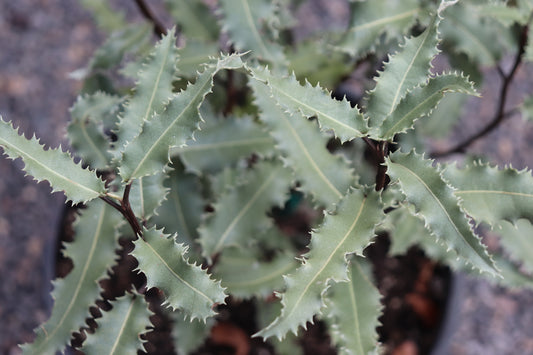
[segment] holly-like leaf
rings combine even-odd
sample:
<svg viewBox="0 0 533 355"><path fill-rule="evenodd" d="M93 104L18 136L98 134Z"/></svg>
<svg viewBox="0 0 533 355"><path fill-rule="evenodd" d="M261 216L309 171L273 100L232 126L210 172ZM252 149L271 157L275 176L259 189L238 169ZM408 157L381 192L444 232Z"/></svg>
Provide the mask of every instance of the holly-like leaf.
<svg viewBox="0 0 533 355"><path fill-rule="evenodd" d="M203 255L210 260L212 256L228 246L239 246L244 247L254 241L254 235L265 231L273 225L272 221L266 213L273 207L282 205L285 201L292 182L290 171L282 166L281 163L265 161L257 164L252 170L245 172L244 183L222 193L220 197L214 206L214 213L208 217L203 225L199 228L200 238L199 242L202 246Z"/></svg>
<svg viewBox="0 0 533 355"><path fill-rule="evenodd" d="M106 94L102 92L98 92L91 95L80 96L70 111L71 115L71 120L67 128L67 134L70 144L78 156L93 169L101 170L106 168L110 162L112 157L110 153L111 145L109 138L106 134L106 127L112 127L115 122L115 118L121 101L120 97Z"/></svg>
<svg viewBox="0 0 533 355"><path fill-rule="evenodd" d="M418 118L429 115L442 98L446 92L458 92L473 95L477 95L472 83L468 79L456 74L444 74L430 78L427 84L409 91L390 115L386 117L380 129L379 137L383 140L392 140L395 134L404 132L412 128L414 123Z"/></svg>
<svg viewBox="0 0 533 355"><path fill-rule="evenodd" d="M284 77L271 74L265 67L251 70L254 78L267 84L270 89L272 97L286 110L290 113L301 112L304 116L309 117L316 116L322 130L332 130L334 134L344 142L359 137L365 136L368 130L367 125L367 121L357 108L352 108L349 102L345 99L339 101L332 98L330 93L318 86L313 87L308 83L303 87L292 74Z"/></svg>
<svg viewBox="0 0 533 355"><path fill-rule="evenodd" d="M112 95L99 91L92 94L86 94L78 97L74 105L70 109L71 120L74 122L80 122L86 120L101 124L105 132L113 128L117 124L118 114L125 98L118 96Z"/></svg>
<svg viewBox="0 0 533 355"><path fill-rule="evenodd" d="M225 167L229 167L233 166L240 160L249 157L254 153L260 156L269 156L274 150L274 142L270 136L264 131L264 127L254 122L248 117L235 118L233 117L227 117L224 119L218 119L214 118L207 121L205 126L202 126L201 130L195 133L195 139L187 142L185 146L172 148L170 153L172 156L179 155L187 169L198 174L207 173L213 173L221 170Z"/></svg>
<svg viewBox="0 0 533 355"><path fill-rule="evenodd" d="M383 70L376 79L376 85L367 98L366 113L369 117L369 123L372 128L377 128L394 110L406 93L415 87L426 82L431 66L431 62L438 52L437 46L438 42L438 32L437 30L440 18L437 13L424 32L415 37L409 37L402 46L400 51L390 57Z"/></svg>
<svg viewBox="0 0 533 355"><path fill-rule="evenodd" d="M354 189L343 199L334 215L326 215L322 226L312 234L309 254L304 255L301 266L292 274L285 277L286 291L280 295L283 308L281 314L269 325L254 335L266 338L275 336L279 339L283 338L288 331L295 333L300 326L306 327L306 322L312 321L314 315L319 314L325 306L323 296L332 282L349 281L348 275L347 254L361 254L363 250L371 241L374 236L374 228L382 219L380 195L372 189L367 189Z"/></svg>
<svg viewBox="0 0 533 355"><path fill-rule="evenodd" d="M372 50L374 45L379 41L380 37L384 34L389 38L394 38L405 34L414 23L421 9L419 1L415 0L391 1L376 1L368 0L366 1L352 1L350 5L351 19L348 30L343 36L341 42L335 45L335 47L354 56L360 57Z"/></svg>
<svg viewBox="0 0 533 355"><path fill-rule="evenodd" d="M454 194L452 189L443 179L440 172L432 166L432 162L413 152L406 154L397 151L387 159L386 163L390 177L398 181L407 201L415 206L417 214L424 219L426 226L436 238L441 240L461 258L479 271L492 275L498 275L498 272L480 239L474 232L464 211L460 206L460 202Z"/></svg>
<svg viewBox="0 0 533 355"><path fill-rule="evenodd" d="M179 309L183 311L186 316L192 320L197 318L205 322L208 317L215 315L214 307L218 304L223 304L226 296L219 282L213 280L207 272L198 265L189 263L186 256L188 247L182 244L176 244L174 236L170 237L153 228L143 230L143 239L140 238L134 241L135 247L131 254L137 259L139 265L137 270L144 273L147 279L147 288L157 287L165 294L165 300L163 305L167 305L174 310Z"/></svg>
<svg viewBox="0 0 533 355"><path fill-rule="evenodd" d="M291 272L296 268L297 261L293 256L286 253L278 253L268 262L260 260L260 256L249 249L231 248L227 248L221 255L217 262L214 272L214 276L220 279L223 286L235 297L248 299L254 297L267 297L275 290L281 290L283 287L283 280L282 276Z"/></svg>
<svg viewBox="0 0 533 355"><path fill-rule="evenodd" d="M250 82L256 97L255 102L261 111L260 119L269 127L269 131L277 144L277 148L282 152L285 162L294 171L296 178L301 184L301 190L312 195L320 203L329 208L340 200L348 190L354 179L346 161L338 156L333 156L327 149L328 138L322 136L315 122L310 121L298 112L291 115L283 111L268 94L268 88L259 81Z"/></svg>
<svg viewBox="0 0 533 355"><path fill-rule="evenodd" d="M98 282L114 264L116 257L115 250L118 246L118 234L115 230L122 220L120 214L102 201L97 200L90 203L75 223L74 227L76 236L74 242L67 244L64 255L73 261L74 267L65 278L54 281L54 290L52 294L54 301L54 306L50 317L46 322L35 329L36 337L33 343L21 346L25 354L53 354L64 349L70 340L72 332L78 331L80 327L85 326L85 319L90 317L89 307L95 304L100 292Z"/></svg>
<svg viewBox="0 0 533 355"><path fill-rule="evenodd" d="M139 350L144 350L143 345L145 341L140 338L140 335L146 332L151 325L149 317L153 314L148 308L148 305L143 296L128 294L111 302L112 310L103 313L103 317L96 320L98 326L93 334L89 333L81 349L86 354L108 354L112 355L119 354L135 354Z"/></svg>
<svg viewBox="0 0 533 355"><path fill-rule="evenodd" d="M27 140L23 135L19 135L18 131L11 123L4 121L0 116L0 147L2 147L5 154L11 159L21 158L26 166L22 169L39 182L44 180L48 181L52 188L52 192L60 191L64 192L68 200L75 204L82 202L84 203L104 195L106 191L105 185L103 181L97 177L95 173L87 169L82 168L81 163L76 163L67 152L63 152L61 148L46 150L35 137Z"/></svg>
<svg viewBox="0 0 533 355"><path fill-rule="evenodd" d="M533 222L533 176L529 170L518 171L512 168L499 169L487 164L475 163L461 170L455 165L447 166L443 173L445 179L457 189L453 193L461 199L463 208L477 222L483 221L493 226L498 224L502 219L513 223L522 217Z"/></svg>
<svg viewBox="0 0 533 355"><path fill-rule="evenodd" d="M176 64L178 60L178 54L176 44L175 29L171 29L158 43L144 62L143 70L139 72L134 92L126 104L125 109L118 124L117 132L117 140L115 143L115 149L119 152L123 151L125 146L135 138L141 131L143 123L151 118L153 114L161 112L172 95L172 83L176 78L177 75Z"/></svg>
<svg viewBox="0 0 533 355"><path fill-rule="evenodd" d="M134 139L124 150L122 163L119 170L124 181L154 174L164 169L169 161L169 148L185 144L187 140L191 138L193 133L197 128L202 119L199 112L199 108L205 97L212 90L214 74L223 69L236 69L243 65L239 55L224 56L213 64L208 65L205 69L197 78L195 83L188 86L186 90L174 95L161 113L156 115L144 124L141 134Z"/></svg>
<svg viewBox="0 0 533 355"><path fill-rule="evenodd" d="M381 295L372 282L372 274L371 265L364 257L354 256L350 259L349 274L349 281L336 283L328 290L327 297L328 308L326 309L327 321L330 328L333 343L337 346L340 355L361 354L378 354L378 335L376 329L381 323L377 320L381 314L382 306L380 302Z"/></svg>
<svg viewBox="0 0 533 355"><path fill-rule="evenodd" d="M275 42L277 34L275 29L272 25L276 22L276 5L274 2L265 0L221 0L219 3L223 18L223 31L227 32L236 49L241 52L252 51L251 55L260 59L271 62L274 65L278 65L285 60L282 47Z"/></svg>

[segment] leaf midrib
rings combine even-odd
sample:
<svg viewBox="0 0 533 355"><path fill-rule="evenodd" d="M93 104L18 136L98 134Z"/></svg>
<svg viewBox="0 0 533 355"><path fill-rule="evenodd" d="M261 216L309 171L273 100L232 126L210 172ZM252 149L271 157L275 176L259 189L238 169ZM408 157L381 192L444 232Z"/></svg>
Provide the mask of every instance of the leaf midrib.
<svg viewBox="0 0 533 355"><path fill-rule="evenodd" d="M309 289L314 282L328 265L333 257L340 248L344 243L353 230L357 224L361 215L367 200L367 197L364 197L361 203L361 205L352 224L341 240L329 255L326 260L325 259L320 268L315 274L312 279L308 282L303 290L292 308L285 318L285 319L290 318L290 315L296 310L306 294Z"/></svg>
<svg viewBox="0 0 533 355"><path fill-rule="evenodd" d="M166 261L150 244L144 241L142 241L152 252L161 262L171 274L172 275L177 279L188 287L195 293L201 296L207 300L210 304L214 304L215 302L205 294L188 282L178 275ZM182 258L184 257L180 256L178 256Z"/></svg>
<svg viewBox="0 0 533 355"><path fill-rule="evenodd" d="M98 217L98 222L97 226L93 235L93 242L90 249L80 277L76 286L74 293L68 306L66 310L61 318L57 324L56 328L49 334L45 331L45 338L46 340L37 350L41 349L47 344L49 339L52 339L59 329L74 305L78 295L81 289L81 285L85 279L88 271L88 266L90 265L95 253L96 247L101 236L101 232L106 209L104 205L101 209L100 215Z"/></svg>

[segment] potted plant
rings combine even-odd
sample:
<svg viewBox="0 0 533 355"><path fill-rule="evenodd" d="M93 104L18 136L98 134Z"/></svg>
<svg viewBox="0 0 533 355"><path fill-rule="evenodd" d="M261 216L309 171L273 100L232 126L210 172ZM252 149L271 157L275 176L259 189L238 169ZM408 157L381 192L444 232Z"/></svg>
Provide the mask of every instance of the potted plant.
<svg viewBox="0 0 533 355"><path fill-rule="evenodd" d="M36 138L26 139L9 121L0 121L0 145L9 159L23 158L25 171L38 181L47 180L54 191L62 191L73 205L81 206L74 224L74 241L67 245L63 253L74 262L70 274L54 282L54 306L50 318L36 330L35 341L21 346L25 354L63 352L74 332L84 332L80 350L87 353L133 353L140 350L151 325L148 298L162 299L165 315L172 319L177 351L191 354L209 335L227 340L215 316L229 300L248 299L255 307L257 327L253 337L263 339L280 353L296 353L295 335L320 318L339 353L363 354L380 351L377 333L382 306L365 253L378 235L389 235L392 250L400 252L417 243L430 256L458 270L464 270L511 285L531 286L531 257L521 245L520 231L530 228L533 179L530 172L498 167L477 161L460 165L431 159L459 152L505 120L507 92L519 64L533 56L527 39L533 6L525 0L513 4L422 0L350 2L349 25L296 41L292 30L296 22L292 11L297 2L220 0L217 4L173 0L164 2L180 27L166 30L142 0L137 2L148 23L128 25L102 2L84 2L92 7L99 24L113 32L85 69L74 74L85 82L82 92L72 109L68 133L71 150L44 149ZM518 48L511 70L500 70L503 80L499 105L492 123L448 151L432 152L423 141L452 125L465 95L477 96L481 65L494 65L514 46ZM130 284L125 295L111 300L99 315L89 311L101 297L100 283L117 261L115 250L128 244L141 282ZM502 244L526 269L490 255L472 225L482 223L502 231ZM356 78L360 91L352 102L339 95L350 78ZM450 63L444 71L431 70L436 56ZM294 229L295 220L312 229L310 237ZM92 316L96 325L88 330L84 319ZM115 79L117 71L135 84ZM153 31L160 39L154 47L150 44ZM246 353L246 344L237 350Z"/></svg>

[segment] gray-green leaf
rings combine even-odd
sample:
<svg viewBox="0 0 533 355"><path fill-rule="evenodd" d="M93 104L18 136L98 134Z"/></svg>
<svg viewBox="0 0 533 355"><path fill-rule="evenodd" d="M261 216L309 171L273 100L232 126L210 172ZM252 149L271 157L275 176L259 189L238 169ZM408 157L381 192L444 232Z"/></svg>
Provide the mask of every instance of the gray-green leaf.
<svg viewBox="0 0 533 355"><path fill-rule="evenodd" d="M465 213L460 206L460 201L454 194L452 189L443 179L440 172L432 166L433 162L413 152L405 154L398 151L391 155L386 161L388 172L391 178L398 181L407 201L416 207L416 211L424 220L427 228L434 234L437 239L442 239L447 246L455 251L457 255L478 270L493 275L499 274L480 239L474 232Z"/></svg>
<svg viewBox="0 0 533 355"><path fill-rule="evenodd" d="M22 169L32 176L39 182L45 180L49 182L52 188L52 192L59 191L63 191L69 200L76 204L82 202L84 203L104 195L106 191L105 185L103 181L97 177L95 173L87 169L82 168L81 162L76 163L67 152L63 152L60 147L56 149L45 149L35 137L27 139L14 128L11 123L4 121L0 116L0 146L11 159L21 158L26 166Z"/></svg>
<svg viewBox="0 0 533 355"><path fill-rule="evenodd" d="M138 269L146 275L147 281L147 288L157 287L165 294L165 304L174 309L180 309L191 319L199 319L205 322L208 317L215 315L214 306L224 303L226 295L219 282L213 281L207 271L197 265L189 263L186 255L188 247L175 242L175 237L170 237L153 228L143 230L143 236L144 240L140 238L134 241L135 247L131 254L136 258L139 264Z"/></svg>

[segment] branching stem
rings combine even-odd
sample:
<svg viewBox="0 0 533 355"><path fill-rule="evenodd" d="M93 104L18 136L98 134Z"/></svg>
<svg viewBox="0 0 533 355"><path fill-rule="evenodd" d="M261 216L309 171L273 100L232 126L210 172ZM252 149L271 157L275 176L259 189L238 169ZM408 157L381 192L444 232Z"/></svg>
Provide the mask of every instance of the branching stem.
<svg viewBox="0 0 533 355"><path fill-rule="evenodd" d="M129 201L129 195L131 188L131 182L127 185L126 185L123 197L120 201L120 204L108 195L99 197L104 201L117 210L123 215L130 225L135 235L142 239L142 229L136 217L131 208Z"/></svg>
<svg viewBox="0 0 533 355"><path fill-rule="evenodd" d="M165 26L156 18L154 14L151 10L147 5L144 0L135 0L136 4L143 16L151 22L153 23L154 29L154 33L159 37L161 37L167 33Z"/></svg>
<svg viewBox="0 0 533 355"><path fill-rule="evenodd" d="M490 133L500 125L506 118L510 116L505 110L508 94L508 90L521 63L527 42L528 24L522 28L522 30L519 42L519 48L512 67L509 73L507 75L499 65L497 68L498 72L502 80L502 82L496 114L489 124L476 133L449 149L444 151L431 153L430 156L434 158L447 156L456 153L464 153L466 149L476 141Z"/></svg>
<svg viewBox="0 0 533 355"><path fill-rule="evenodd" d="M375 190L379 191L383 189L387 186L389 180L387 174L387 167L388 166L384 165L385 161L385 157L387 157L389 153L388 146L388 141L383 141L375 142L367 137L363 137L363 139L373 152L376 159L377 168L376 179L376 183Z"/></svg>

